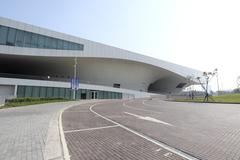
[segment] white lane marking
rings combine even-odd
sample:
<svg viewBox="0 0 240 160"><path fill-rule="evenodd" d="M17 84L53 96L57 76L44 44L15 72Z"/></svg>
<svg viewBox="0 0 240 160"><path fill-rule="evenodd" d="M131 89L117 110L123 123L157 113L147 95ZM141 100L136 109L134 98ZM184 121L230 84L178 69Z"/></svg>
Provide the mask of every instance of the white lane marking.
<svg viewBox="0 0 240 160"><path fill-rule="evenodd" d="M143 111L156 113L157 114L162 114L162 112L155 111L151 110L144 109L135 107L129 105L124 102L123 105L124 106L128 108L132 108L131 109Z"/></svg>
<svg viewBox="0 0 240 160"><path fill-rule="evenodd" d="M172 154L171 152L168 152L164 154L165 157L169 157L173 155Z"/></svg>
<svg viewBox="0 0 240 160"><path fill-rule="evenodd" d="M63 129L62 119L62 115L65 109L66 110L67 108L69 107L65 108L60 111L59 122L59 126L60 138L62 146L63 152L63 159L66 160L70 160L70 156L66 141ZM71 107L73 107L72 105Z"/></svg>
<svg viewBox="0 0 240 160"><path fill-rule="evenodd" d="M157 105L152 105L144 102L150 101L148 100L143 100L142 103L144 105L152 107L157 107ZM160 104L159 103L159 105L160 105Z"/></svg>
<svg viewBox="0 0 240 160"><path fill-rule="evenodd" d="M64 160L70 160L70 156L69 151L67 145L67 144L64 133L63 128L62 120L62 116L63 112L69 108L80 105L92 102L97 102L102 100L95 100L97 101L93 100L86 100L86 101L79 104L73 104L66 107L61 110L60 109L59 122L58 121L59 129L60 139L62 146L62 150L63 154L62 152L63 156L62 154ZM102 101L104 101L103 99Z"/></svg>
<svg viewBox="0 0 240 160"><path fill-rule="evenodd" d="M66 112L71 112L82 113L91 112L88 110L86 111L63 111Z"/></svg>
<svg viewBox="0 0 240 160"><path fill-rule="evenodd" d="M144 102L150 101L146 99L145 100L144 99L142 103L147 106L156 107L155 105L148 104Z"/></svg>
<svg viewBox="0 0 240 160"><path fill-rule="evenodd" d="M104 129L116 127L119 127L119 125L115 125L111 126L106 126L102 127L88 128L84 129L74 130L64 131L64 133L68 133L77 132L85 131L94 130Z"/></svg>
<svg viewBox="0 0 240 160"><path fill-rule="evenodd" d="M155 144L163 148L180 156L189 160L198 160L198 159L181 151L167 145L156 140L152 138L137 132L136 131L129 128L108 118L103 116L100 114L96 112L92 109L94 106L102 104L103 103L97 103L90 106L89 110L97 115L102 118L117 125L122 128L138 136Z"/></svg>
<svg viewBox="0 0 240 160"><path fill-rule="evenodd" d="M160 148L156 150L158 152L162 150L162 148Z"/></svg>
<svg viewBox="0 0 240 160"><path fill-rule="evenodd" d="M141 119L153 122L158 123L165 124L163 125L174 126L171 124L160 120L150 117L146 117L137 115L132 113L127 112L123 112L126 114L131 115L140 119Z"/></svg>

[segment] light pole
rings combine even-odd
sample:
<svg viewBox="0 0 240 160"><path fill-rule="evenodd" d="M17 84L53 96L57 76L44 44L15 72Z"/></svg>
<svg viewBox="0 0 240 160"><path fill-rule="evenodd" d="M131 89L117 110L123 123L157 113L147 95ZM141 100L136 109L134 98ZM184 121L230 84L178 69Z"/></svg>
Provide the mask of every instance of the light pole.
<svg viewBox="0 0 240 160"><path fill-rule="evenodd" d="M238 76L237 79L237 88L239 91L240 85L240 76Z"/></svg>
<svg viewBox="0 0 240 160"><path fill-rule="evenodd" d="M77 59L75 56L74 63L74 81L73 79L75 86L74 84L73 91L73 100L77 99L76 98L76 81L77 67Z"/></svg>
<svg viewBox="0 0 240 160"><path fill-rule="evenodd" d="M188 90L188 94L189 98L194 99L193 85L194 83L193 82L194 76L192 75L190 75L185 78L187 78L187 82L189 85Z"/></svg>
<svg viewBox="0 0 240 160"><path fill-rule="evenodd" d="M217 90L218 88L217 93L218 97L219 95L219 81L218 74L218 70L217 67L214 71L215 75L216 73L217 83Z"/></svg>

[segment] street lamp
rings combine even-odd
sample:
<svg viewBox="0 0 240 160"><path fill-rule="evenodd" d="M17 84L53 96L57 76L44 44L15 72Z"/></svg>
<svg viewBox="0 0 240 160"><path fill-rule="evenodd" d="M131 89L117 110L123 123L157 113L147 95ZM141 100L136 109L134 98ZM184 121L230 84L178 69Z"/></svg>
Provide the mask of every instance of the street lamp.
<svg viewBox="0 0 240 160"><path fill-rule="evenodd" d="M194 91L193 84L194 86L193 82L194 76L192 75L190 75L186 77L187 81L188 85L189 83L188 89L188 93L189 95L188 96L192 99L194 99Z"/></svg>
<svg viewBox="0 0 240 160"><path fill-rule="evenodd" d="M76 85L76 81L77 67L77 59L75 56L74 63L74 79L75 85ZM73 91L73 100L77 99L76 98L76 87L75 89L76 86L74 86Z"/></svg>
<svg viewBox="0 0 240 160"><path fill-rule="evenodd" d="M219 80L218 75L218 71L217 67L214 71L215 75L216 73L217 83L217 94L219 97Z"/></svg>

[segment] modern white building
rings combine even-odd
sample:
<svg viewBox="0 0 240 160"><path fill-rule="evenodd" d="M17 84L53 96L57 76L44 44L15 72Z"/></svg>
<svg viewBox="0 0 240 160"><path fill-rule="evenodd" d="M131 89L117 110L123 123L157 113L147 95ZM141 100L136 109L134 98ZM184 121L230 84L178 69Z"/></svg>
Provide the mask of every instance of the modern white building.
<svg viewBox="0 0 240 160"><path fill-rule="evenodd" d="M73 92L70 88L70 79L75 76L74 71L75 62L77 62L76 69L76 75L80 80L80 88L76 93L76 98L80 99L101 98L99 99L112 98L142 97L151 95L152 93L167 94L180 91L188 85L187 76L201 76L202 72L189 68L157 59L114 47L84 39L53 31L24 23L4 18L0 18L0 96L29 97L63 97L68 98L73 97Z"/></svg>

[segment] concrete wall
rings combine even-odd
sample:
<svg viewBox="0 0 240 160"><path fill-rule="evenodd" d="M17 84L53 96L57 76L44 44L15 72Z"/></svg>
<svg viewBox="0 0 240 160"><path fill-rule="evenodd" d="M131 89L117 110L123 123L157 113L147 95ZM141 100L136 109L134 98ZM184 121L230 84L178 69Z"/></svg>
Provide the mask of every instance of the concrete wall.
<svg viewBox="0 0 240 160"><path fill-rule="evenodd" d="M4 105L6 97L7 98L11 98L15 97L15 85L0 85L0 106Z"/></svg>
<svg viewBox="0 0 240 160"><path fill-rule="evenodd" d="M8 96L13 96L14 95L14 91L15 87L14 85L0 85L0 95L1 97Z"/></svg>

